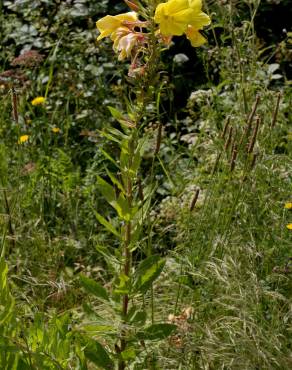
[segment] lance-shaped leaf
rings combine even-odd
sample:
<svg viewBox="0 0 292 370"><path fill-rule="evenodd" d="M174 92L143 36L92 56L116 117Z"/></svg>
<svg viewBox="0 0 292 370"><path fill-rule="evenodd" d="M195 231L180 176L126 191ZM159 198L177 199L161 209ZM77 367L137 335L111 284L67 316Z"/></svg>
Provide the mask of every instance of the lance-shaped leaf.
<svg viewBox="0 0 292 370"><path fill-rule="evenodd" d="M177 326L173 324L163 323L158 323L160 324L155 324L151 325L140 331L136 334L136 337L141 340L161 340L166 338L172 334L177 328Z"/></svg>
<svg viewBox="0 0 292 370"><path fill-rule="evenodd" d="M109 301L109 297L107 292L105 288L104 288L98 283L92 279L89 278L83 275L80 275L80 282L82 286L87 292L92 294L98 298L99 298L103 300Z"/></svg>
<svg viewBox="0 0 292 370"><path fill-rule="evenodd" d="M84 352L85 357L95 364L98 368L112 370L110 369L114 369L114 364L108 353L104 347L98 342L90 338L86 338L86 342Z"/></svg>
<svg viewBox="0 0 292 370"><path fill-rule="evenodd" d="M0 259L0 326L4 324L7 320L8 321L13 311L14 304L14 300L10 293L7 280L8 268L4 258L2 256Z"/></svg>
<svg viewBox="0 0 292 370"><path fill-rule="evenodd" d="M141 262L135 273L134 280L134 292L139 292L144 293L150 288L152 283L157 279L162 271L165 264L165 260L157 255L153 255Z"/></svg>
<svg viewBox="0 0 292 370"><path fill-rule="evenodd" d="M114 187L104 180L99 176L97 176L97 179L98 187L100 191L107 201L117 212L120 218L126 221L129 221L131 216L129 209L129 207L127 201L122 193L120 193L118 198L116 198L116 195Z"/></svg>
<svg viewBox="0 0 292 370"><path fill-rule="evenodd" d="M118 189L124 194L125 194L125 190L123 186L117 178L107 169L105 169L107 174L111 180L113 184L117 186Z"/></svg>
<svg viewBox="0 0 292 370"><path fill-rule="evenodd" d="M100 223L102 225L110 232L119 238L121 237L119 233L112 224L108 221L102 216L97 212L94 209L93 211L95 215L95 216Z"/></svg>
<svg viewBox="0 0 292 370"><path fill-rule="evenodd" d="M133 128L136 127L136 124L129 118L125 116L115 108L111 106L108 106L108 108L112 116L121 124L129 128Z"/></svg>

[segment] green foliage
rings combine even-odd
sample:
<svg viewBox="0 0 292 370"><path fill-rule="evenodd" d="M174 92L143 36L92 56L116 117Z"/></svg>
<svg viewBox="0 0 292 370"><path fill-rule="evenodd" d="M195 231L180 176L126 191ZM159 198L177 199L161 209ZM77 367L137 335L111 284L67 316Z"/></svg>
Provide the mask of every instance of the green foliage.
<svg viewBox="0 0 292 370"><path fill-rule="evenodd" d="M96 46L94 21L108 13L123 12L127 6L109 1L24 1L0 1L0 62L1 72L11 70L18 73L17 96L18 120L11 118L10 79L0 74L0 175L1 179L0 340L0 369L6 369L188 369L291 369L291 231L285 226L291 222L291 210L284 208L284 204L291 201L291 90L287 66L292 61L289 52L290 34L283 36L268 31L266 38L256 37L272 5L263 1L207 2L206 9L213 19L208 34L209 44L196 52L196 58L178 37L163 57L165 64L163 68L159 57L150 73L136 80L126 74L127 65L114 60L107 40ZM43 62L35 66L13 64L14 57L31 48L43 54ZM47 97L45 105L33 107L30 100L39 95ZM18 144L19 136L29 134L28 143ZM275 47L266 40L278 41L282 41ZM284 1L276 7L288 7L288 1Z"/></svg>

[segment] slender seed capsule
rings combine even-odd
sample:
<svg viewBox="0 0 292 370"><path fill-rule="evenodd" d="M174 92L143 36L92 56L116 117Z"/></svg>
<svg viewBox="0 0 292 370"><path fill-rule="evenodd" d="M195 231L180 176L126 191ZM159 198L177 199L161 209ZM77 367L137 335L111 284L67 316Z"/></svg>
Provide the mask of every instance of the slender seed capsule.
<svg viewBox="0 0 292 370"><path fill-rule="evenodd" d="M16 92L14 88L12 88L12 109L13 119L17 124L18 122L18 101Z"/></svg>
<svg viewBox="0 0 292 370"><path fill-rule="evenodd" d="M282 95L280 91L277 96L276 106L275 107L272 118L271 127L272 128L276 127L275 126L278 114L279 106Z"/></svg>
<svg viewBox="0 0 292 370"><path fill-rule="evenodd" d="M156 145L154 154L155 156L159 153L162 137L162 124L160 123L158 127L156 142Z"/></svg>
<svg viewBox="0 0 292 370"><path fill-rule="evenodd" d="M251 164L251 169L253 169L254 168L258 157L258 153L254 153L253 156Z"/></svg>
<svg viewBox="0 0 292 370"><path fill-rule="evenodd" d="M189 208L190 212L194 210L192 209L194 209L198 199L200 191L199 187L196 191L194 196L191 201L190 206Z"/></svg>
<svg viewBox="0 0 292 370"><path fill-rule="evenodd" d="M256 122L255 129L254 127L252 138L251 138L247 151L249 155L253 150L256 140L257 136L260 123L260 121L261 121L259 116L258 115Z"/></svg>
<svg viewBox="0 0 292 370"><path fill-rule="evenodd" d="M144 197L142 183L140 178L138 178L137 182L138 188L138 192L139 198L142 202L144 201Z"/></svg>
<svg viewBox="0 0 292 370"><path fill-rule="evenodd" d="M214 175L218 167L219 162L222 154L222 152L218 153L214 166L212 171L212 175Z"/></svg>
<svg viewBox="0 0 292 370"><path fill-rule="evenodd" d="M230 127L228 136L226 141L225 142L224 148L226 152L227 151L229 146L231 142L233 130L233 127Z"/></svg>
<svg viewBox="0 0 292 370"><path fill-rule="evenodd" d="M237 146L235 143L232 151L232 155L230 165L230 171L232 172L234 170L236 163L237 156L238 154Z"/></svg>
<svg viewBox="0 0 292 370"><path fill-rule="evenodd" d="M221 138L225 138L226 133L229 126L231 117L229 115L226 122L227 123L225 123L223 131L221 135Z"/></svg>
<svg viewBox="0 0 292 370"><path fill-rule="evenodd" d="M260 101L260 97L261 96L257 95L253 106L250 114L247 120L247 121L246 125L239 142L239 146L240 148L244 140L245 137L246 139L249 135L253 119L255 115L258 105Z"/></svg>

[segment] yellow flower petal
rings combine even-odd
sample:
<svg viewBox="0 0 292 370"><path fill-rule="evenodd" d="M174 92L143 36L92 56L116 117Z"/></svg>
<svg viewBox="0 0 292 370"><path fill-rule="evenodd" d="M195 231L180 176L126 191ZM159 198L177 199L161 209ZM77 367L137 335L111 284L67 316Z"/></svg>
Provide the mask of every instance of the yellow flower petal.
<svg viewBox="0 0 292 370"><path fill-rule="evenodd" d="M202 7L202 1L200 0L189 0L189 6L193 9L199 12L201 11Z"/></svg>
<svg viewBox="0 0 292 370"><path fill-rule="evenodd" d="M96 22L96 26L99 30L100 34L97 39L97 41L101 40L103 38L111 35L118 28L122 26L124 21L125 22L133 22L137 21L138 17L136 12L127 12L129 13L125 13L114 16L107 15Z"/></svg>
<svg viewBox="0 0 292 370"><path fill-rule="evenodd" d="M31 101L31 103L34 107L35 106L44 104L46 100L44 97L40 96L39 96L35 98Z"/></svg>
<svg viewBox="0 0 292 370"><path fill-rule="evenodd" d="M29 137L29 135L23 135L19 137L18 144L22 144L28 141Z"/></svg>
<svg viewBox="0 0 292 370"><path fill-rule="evenodd" d="M290 230L292 230L292 223L288 224L285 226Z"/></svg>
<svg viewBox="0 0 292 370"><path fill-rule="evenodd" d="M289 202L285 204L284 208L287 209L292 209L292 203L290 202Z"/></svg>
<svg viewBox="0 0 292 370"><path fill-rule="evenodd" d="M60 128L56 127L53 127L52 130L53 133L59 133L60 132Z"/></svg>
<svg viewBox="0 0 292 370"><path fill-rule="evenodd" d="M209 16L203 12L198 12L200 13L195 13L197 14L193 16L191 21L189 22L189 26L190 25L198 29L198 30L204 28L202 27L210 25L211 21Z"/></svg>
<svg viewBox="0 0 292 370"><path fill-rule="evenodd" d="M194 47L198 47L202 45L207 41L205 37L195 28L191 26L189 26L186 32L186 34L187 38L190 40L192 46Z"/></svg>
<svg viewBox="0 0 292 370"><path fill-rule="evenodd" d="M179 36L183 34L187 27L193 16L193 10L189 6L189 2L185 0L171 0L168 2L159 4L156 9L154 18L155 22L159 24L161 34L164 36L176 35Z"/></svg>
<svg viewBox="0 0 292 370"><path fill-rule="evenodd" d="M201 11L202 4L201 0L169 0L168 2L159 4L156 9L154 18L155 22L159 24L160 31L163 36L169 36L174 35L179 36L183 34L187 30L188 26L193 26L197 30L201 29L205 26L210 24L210 19L208 15ZM200 39L202 44L202 36Z"/></svg>

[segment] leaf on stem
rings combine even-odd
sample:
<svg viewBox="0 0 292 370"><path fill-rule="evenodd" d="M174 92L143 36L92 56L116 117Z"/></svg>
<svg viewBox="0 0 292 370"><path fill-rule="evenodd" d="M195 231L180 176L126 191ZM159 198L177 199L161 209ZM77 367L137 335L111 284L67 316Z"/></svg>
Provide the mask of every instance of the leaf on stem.
<svg viewBox="0 0 292 370"><path fill-rule="evenodd" d="M105 348L98 342L92 339L88 338L86 338L86 346L84 350L84 354L87 359L88 359L100 368L111 370L109 369L114 369L114 364Z"/></svg>
<svg viewBox="0 0 292 370"><path fill-rule="evenodd" d="M158 324L154 324L147 327L142 331L139 331L136 335L138 339L143 340L153 340L151 341L157 340L161 340L166 338L172 334L177 328L177 326L173 324L164 323L160 323Z"/></svg>
<svg viewBox="0 0 292 370"><path fill-rule="evenodd" d="M161 273L163 269L165 264L165 260L158 255L153 255L141 262L135 273L134 280L134 292L138 292L145 293L151 286L154 281L158 278Z"/></svg>
<svg viewBox="0 0 292 370"><path fill-rule="evenodd" d="M107 292L105 288L104 288L98 283L92 279L89 278L83 275L80 275L80 282L83 288L89 293L93 294L94 296L103 300L109 301L109 297Z"/></svg>

